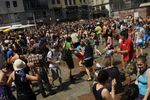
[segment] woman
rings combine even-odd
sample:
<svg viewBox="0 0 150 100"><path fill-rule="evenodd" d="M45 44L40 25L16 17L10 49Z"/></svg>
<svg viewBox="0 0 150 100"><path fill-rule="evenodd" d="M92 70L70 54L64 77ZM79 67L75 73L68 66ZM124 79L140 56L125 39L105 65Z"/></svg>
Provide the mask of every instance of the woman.
<svg viewBox="0 0 150 100"><path fill-rule="evenodd" d="M79 61L79 67L83 67L82 62L83 64L84 56L83 52L85 44L84 41L81 41L79 46L76 48L75 55L78 57Z"/></svg>
<svg viewBox="0 0 150 100"><path fill-rule="evenodd" d="M137 59L137 63L136 64L139 70L139 75L136 81L135 80L135 84L137 84L139 89L139 95L137 99L135 100L150 100L150 95L149 97L150 93L150 90L149 92L150 88L150 68L148 68L146 57L142 56L141 56Z"/></svg>
<svg viewBox="0 0 150 100"><path fill-rule="evenodd" d="M115 90L115 93L118 93L122 91L123 90L122 86L121 79L120 80L121 75L117 66L116 65L112 65L112 64L111 60L112 62L111 58L112 60L111 56L106 56L104 60L103 61L104 70L106 70L108 72L109 76L108 85L108 89L111 90L111 81L114 79L116 79L116 83L117 81L115 88L116 92Z"/></svg>
<svg viewBox="0 0 150 100"><path fill-rule="evenodd" d="M96 100L115 100L115 87L116 81L114 78L112 81L112 90L110 95L110 93L106 87L106 84L109 78L109 75L106 70L100 70L97 76L97 82L94 82L92 89Z"/></svg>
<svg viewBox="0 0 150 100"><path fill-rule="evenodd" d="M36 81L39 80L39 75L37 70L35 69L37 68L34 68L33 64L27 64L31 67L33 67L32 69L34 70L35 74L35 76L29 75L28 72L28 66L27 68L25 62L20 59L18 59L14 61L13 66L14 70L11 74L7 82L9 84L11 84L12 81L14 81L16 85L17 93L17 100L36 100L36 97L30 86L30 82L32 81Z"/></svg>
<svg viewBox="0 0 150 100"><path fill-rule="evenodd" d="M92 80L92 78L94 75L92 65L93 67L93 62L94 58L93 53L93 48L90 43L90 40L88 39L86 39L85 42L84 57L84 63L87 75L88 75L88 80L87 78L88 81Z"/></svg>

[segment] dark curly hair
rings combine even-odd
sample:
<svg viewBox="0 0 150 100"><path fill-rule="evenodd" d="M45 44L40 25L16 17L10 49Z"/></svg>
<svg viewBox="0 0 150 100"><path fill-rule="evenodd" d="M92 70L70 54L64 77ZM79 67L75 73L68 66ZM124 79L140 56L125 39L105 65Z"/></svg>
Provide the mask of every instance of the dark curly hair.
<svg viewBox="0 0 150 100"><path fill-rule="evenodd" d="M105 84L108 80L109 79L109 75L107 71L105 70L100 70L97 77L97 81L102 84Z"/></svg>

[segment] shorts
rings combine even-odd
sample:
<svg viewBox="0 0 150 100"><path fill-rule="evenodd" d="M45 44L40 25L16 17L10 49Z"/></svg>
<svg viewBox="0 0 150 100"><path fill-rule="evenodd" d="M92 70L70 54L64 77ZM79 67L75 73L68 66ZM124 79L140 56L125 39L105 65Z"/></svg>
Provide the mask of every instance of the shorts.
<svg viewBox="0 0 150 100"><path fill-rule="evenodd" d="M79 60L83 61L84 60L84 56L80 53L76 53L75 55L79 58Z"/></svg>
<svg viewBox="0 0 150 100"><path fill-rule="evenodd" d="M143 40L142 42L136 42L136 46L143 46L144 44Z"/></svg>
<svg viewBox="0 0 150 100"><path fill-rule="evenodd" d="M93 57L92 59L86 60L84 60L84 64L86 68L87 67L88 68L93 66Z"/></svg>
<svg viewBox="0 0 150 100"><path fill-rule="evenodd" d="M150 41L150 34L144 34L144 41L147 41L145 42Z"/></svg>
<svg viewBox="0 0 150 100"><path fill-rule="evenodd" d="M59 67L53 67L49 68L49 72L50 74L49 75L53 78L51 79L55 80L59 78L61 78L61 71Z"/></svg>

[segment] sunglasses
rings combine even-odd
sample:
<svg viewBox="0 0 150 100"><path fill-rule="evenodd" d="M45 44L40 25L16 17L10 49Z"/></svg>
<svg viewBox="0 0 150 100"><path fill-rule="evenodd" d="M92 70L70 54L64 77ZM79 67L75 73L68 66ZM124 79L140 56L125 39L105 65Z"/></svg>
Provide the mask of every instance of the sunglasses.
<svg viewBox="0 0 150 100"><path fill-rule="evenodd" d="M144 64L135 64L138 66L144 66Z"/></svg>

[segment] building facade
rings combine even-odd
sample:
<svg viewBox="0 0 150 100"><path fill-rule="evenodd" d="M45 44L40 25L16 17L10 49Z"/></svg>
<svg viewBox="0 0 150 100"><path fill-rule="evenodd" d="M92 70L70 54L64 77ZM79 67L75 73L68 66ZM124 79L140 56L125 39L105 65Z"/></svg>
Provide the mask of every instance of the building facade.
<svg viewBox="0 0 150 100"><path fill-rule="evenodd" d="M111 4L110 0L93 0L92 3L93 1L92 5L93 9L93 17L96 17L94 18L99 17L106 17L111 16Z"/></svg>
<svg viewBox="0 0 150 100"><path fill-rule="evenodd" d="M63 20L61 21L68 20L72 20L83 19L81 18L85 19L89 18L89 4L88 6L89 0L49 0L49 8L51 12L51 19L54 20Z"/></svg>
<svg viewBox="0 0 150 100"><path fill-rule="evenodd" d="M127 16L129 16L140 17L138 16L145 17L150 16L150 0L112 0L112 4L113 4L112 8L113 16L117 18L121 18L121 19Z"/></svg>
<svg viewBox="0 0 150 100"><path fill-rule="evenodd" d="M23 0L23 5L24 3L23 7L24 6L26 17L25 15L27 23L33 23L34 21L39 22L43 22L44 20L48 20L50 15L49 15L48 0Z"/></svg>
<svg viewBox="0 0 150 100"><path fill-rule="evenodd" d="M21 0L1 0L0 7L0 26L2 24L13 23L22 21L24 18L24 10L23 1Z"/></svg>

